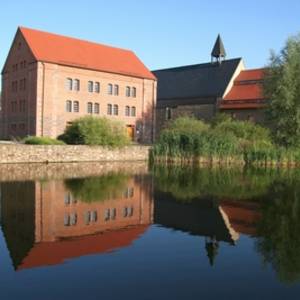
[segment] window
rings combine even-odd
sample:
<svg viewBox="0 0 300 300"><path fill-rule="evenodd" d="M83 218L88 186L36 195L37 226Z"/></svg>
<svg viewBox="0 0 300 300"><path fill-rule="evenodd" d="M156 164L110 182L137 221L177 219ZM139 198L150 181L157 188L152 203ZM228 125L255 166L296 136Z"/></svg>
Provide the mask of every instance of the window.
<svg viewBox="0 0 300 300"><path fill-rule="evenodd" d="M74 82L74 89L75 91L79 91L80 89L80 81L77 79L75 79Z"/></svg>
<svg viewBox="0 0 300 300"><path fill-rule="evenodd" d="M136 89L134 86L132 89L132 97L134 97L135 99L136 95Z"/></svg>
<svg viewBox="0 0 300 300"><path fill-rule="evenodd" d="M12 101L11 104L11 112L16 112L17 110L17 101Z"/></svg>
<svg viewBox="0 0 300 300"><path fill-rule="evenodd" d="M114 95L119 95L119 86L118 85L114 85Z"/></svg>
<svg viewBox="0 0 300 300"><path fill-rule="evenodd" d="M73 111L75 112L79 112L79 102L78 101L74 101L73 104Z"/></svg>
<svg viewBox="0 0 300 300"><path fill-rule="evenodd" d="M133 216L133 206L129 207L128 208L128 216L131 217Z"/></svg>
<svg viewBox="0 0 300 300"><path fill-rule="evenodd" d="M166 106L165 114L165 118L166 120L170 120L172 117L172 113L171 108L167 107Z"/></svg>
<svg viewBox="0 0 300 300"><path fill-rule="evenodd" d="M11 124L11 129L13 132L16 131L17 127L16 124Z"/></svg>
<svg viewBox="0 0 300 300"><path fill-rule="evenodd" d="M123 210L123 217L127 217L128 215L128 207L124 207Z"/></svg>
<svg viewBox="0 0 300 300"><path fill-rule="evenodd" d="M26 88L26 79L24 78L25 79L21 79L19 83L19 86L20 90L25 90Z"/></svg>
<svg viewBox="0 0 300 300"><path fill-rule="evenodd" d="M114 209L111 209L111 219L114 220L116 219L116 208L112 208Z"/></svg>
<svg viewBox="0 0 300 300"><path fill-rule="evenodd" d="M109 104L107 106L107 113L108 115L112 115L112 106L113 105Z"/></svg>
<svg viewBox="0 0 300 300"><path fill-rule="evenodd" d="M104 216L104 220L107 221L110 219L110 209L105 209Z"/></svg>
<svg viewBox="0 0 300 300"><path fill-rule="evenodd" d="M136 116L136 107L131 107L131 116Z"/></svg>
<svg viewBox="0 0 300 300"><path fill-rule="evenodd" d="M90 218L91 222L96 222L97 220L97 211L92 211L90 215Z"/></svg>
<svg viewBox="0 0 300 300"><path fill-rule="evenodd" d="M84 221L87 226L91 221L91 213L92 212L88 211L84 214Z"/></svg>
<svg viewBox="0 0 300 300"><path fill-rule="evenodd" d="M94 103L94 112L95 114L99 114L100 112L100 107L99 103Z"/></svg>
<svg viewBox="0 0 300 300"><path fill-rule="evenodd" d="M18 81L13 81L12 84L12 92L17 92L18 88Z"/></svg>
<svg viewBox="0 0 300 300"><path fill-rule="evenodd" d="M95 82L95 91L96 93L100 93L100 83L99 82Z"/></svg>
<svg viewBox="0 0 300 300"><path fill-rule="evenodd" d="M68 90L72 90L73 88L73 80L71 78L67 78L66 83L66 89Z"/></svg>
<svg viewBox="0 0 300 300"><path fill-rule="evenodd" d="M118 105L114 105L113 108L113 113L114 115L118 115Z"/></svg>
<svg viewBox="0 0 300 300"><path fill-rule="evenodd" d="M93 104L90 102L88 102L87 105L87 113L92 114L93 110Z"/></svg>
<svg viewBox="0 0 300 300"><path fill-rule="evenodd" d="M77 221L77 215L76 213L72 213L69 215L70 214L65 214L64 219L64 226L72 226L76 225Z"/></svg>
<svg viewBox="0 0 300 300"><path fill-rule="evenodd" d="M93 81L88 81L88 92L93 92Z"/></svg>
<svg viewBox="0 0 300 300"><path fill-rule="evenodd" d="M112 84L108 84L108 94L111 95L113 94L113 85Z"/></svg>
<svg viewBox="0 0 300 300"><path fill-rule="evenodd" d="M130 116L130 108L131 107L127 106L125 108L125 116Z"/></svg>
<svg viewBox="0 0 300 300"><path fill-rule="evenodd" d="M126 88L126 97L130 97L130 88L128 85Z"/></svg>
<svg viewBox="0 0 300 300"><path fill-rule="evenodd" d="M72 112L72 101L68 100L66 102L66 112Z"/></svg>
<svg viewBox="0 0 300 300"><path fill-rule="evenodd" d="M19 105L19 111L21 112L25 112L25 108L26 108L25 104L25 100L20 100Z"/></svg>

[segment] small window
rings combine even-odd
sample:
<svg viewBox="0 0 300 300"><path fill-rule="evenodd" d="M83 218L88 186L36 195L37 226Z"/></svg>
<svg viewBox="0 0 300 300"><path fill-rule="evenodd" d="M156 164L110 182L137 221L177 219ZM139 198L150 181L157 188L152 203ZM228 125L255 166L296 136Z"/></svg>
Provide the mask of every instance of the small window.
<svg viewBox="0 0 300 300"><path fill-rule="evenodd" d="M67 78L66 83L66 89L68 90L72 90L73 88L73 80L71 78Z"/></svg>
<svg viewBox="0 0 300 300"><path fill-rule="evenodd" d="M99 114L100 112L100 107L99 103L94 103L94 112L95 114Z"/></svg>
<svg viewBox="0 0 300 300"><path fill-rule="evenodd" d="M128 85L126 88L126 97L130 97L130 88Z"/></svg>
<svg viewBox="0 0 300 300"><path fill-rule="evenodd" d="M113 113L114 115L118 115L118 105L114 105L113 108Z"/></svg>
<svg viewBox="0 0 300 300"><path fill-rule="evenodd" d="M87 105L87 113L92 114L93 110L93 104L90 102L88 102Z"/></svg>
<svg viewBox="0 0 300 300"><path fill-rule="evenodd" d="M131 107L131 116L134 116L135 118L136 114L136 107Z"/></svg>
<svg viewBox="0 0 300 300"><path fill-rule="evenodd" d="M130 116L130 108L131 107L127 106L125 108L125 116Z"/></svg>
<svg viewBox="0 0 300 300"><path fill-rule="evenodd" d="M86 225L90 224L91 220L91 213L92 212L88 211L86 213L85 211L84 217L84 221Z"/></svg>
<svg viewBox="0 0 300 300"><path fill-rule="evenodd" d="M92 211L91 214L91 222L97 222L97 211Z"/></svg>
<svg viewBox="0 0 300 300"><path fill-rule="evenodd" d="M113 105L109 104L107 106L107 114L110 115L112 114L112 106Z"/></svg>
<svg viewBox="0 0 300 300"><path fill-rule="evenodd" d="M107 221L110 219L110 209L105 209L104 216L104 220Z"/></svg>
<svg viewBox="0 0 300 300"><path fill-rule="evenodd" d="M100 93L100 83L99 82L95 82L95 91L96 93Z"/></svg>
<svg viewBox="0 0 300 300"><path fill-rule="evenodd" d="M167 107L166 106L165 115L166 120L170 120L172 117L172 113L171 108Z"/></svg>
<svg viewBox="0 0 300 300"><path fill-rule="evenodd" d="M79 112L79 102L78 101L74 101L73 104L73 111L75 112Z"/></svg>
<svg viewBox="0 0 300 300"><path fill-rule="evenodd" d="M80 81L77 79L75 79L74 82L74 89L75 91L79 91L80 89Z"/></svg>
<svg viewBox="0 0 300 300"><path fill-rule="evenodd" d="M64 219L64 226L70 226L70 216L67 214L65 214Z"/></svg>
<svg viewBox="0 0 300 300"><path fill-rule="evenodd" d="M114 85L114 95L119 95L119 86L118 85Z"/></svg>
<svg viewBox="0 0 300 300"><path fill-rule="evenodd" d="M134 86L132 89L132 97L134 97L135 99L136 95L136 89Z"/></svg>
<svg viewBox="0 0 300 300"><path fill-rule="evenodd" d="M133 212L134 212L133 206L129 207L128 208L128 216L131 217L133 216Z"/></svg>
<svg viewBox="0 0 300 300"><path fill-rule="evenodd" d="M71 213L70 216L70 225L74 226L75 224L76 226L77 220L77 214L75 213Z"/></svg>
<svg viewBox="0 0 300 300"><path fill-rule="evenodd" d="M124 207L123 210L123 217L127 217L128 215L128 207Z"/></svg>
<svg viewBox="0 0 300 300"><path fill-rule="evenodd" d="M111 95L113 94L113 85L112 84L108 84L108 94Z"/></svg>
<svg viewBox="0 0 300 300"><path fill-rule="evenodd" d="M72 101L68 100L66 102L66 112L72 112Z"/></svg>
<svg viewBox="0 0 300 300"><path fill-rule="evenodd" d="M88 81L88 92L93 92L93 81Z"/></svg>
<svg viewBox="0 0 300 300"><path fill-rule="evenodd" d="M116 213L116 208L112 208L114 209L111 209L111 219L114 220L116 219L116 215L117 211Z"/></svg>

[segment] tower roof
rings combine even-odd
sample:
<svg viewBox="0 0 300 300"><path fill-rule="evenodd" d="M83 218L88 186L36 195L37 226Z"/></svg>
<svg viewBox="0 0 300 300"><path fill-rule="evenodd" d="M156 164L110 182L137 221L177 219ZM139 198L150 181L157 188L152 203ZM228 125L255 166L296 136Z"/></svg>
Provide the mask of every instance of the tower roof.
<svg viewBox="0 0 300 300"><path fill-rule="evenodd" d="M215 43L212 51L211 54L212 57L219 58L223 57L223 59L226 55L226 53L221 37L219 33Z"/></svg>

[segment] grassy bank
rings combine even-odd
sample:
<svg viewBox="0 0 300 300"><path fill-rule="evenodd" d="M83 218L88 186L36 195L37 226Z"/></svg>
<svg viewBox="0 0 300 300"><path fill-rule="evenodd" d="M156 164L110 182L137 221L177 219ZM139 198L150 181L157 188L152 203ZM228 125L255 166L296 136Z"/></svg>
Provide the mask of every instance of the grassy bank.
<svg viewBox="0 0 300 300"><path fill-rule="evenodd" d="M300 148L286 148L275 144L268 129L254 124L251 122L232 120L226 117L216 118L212 124L206 124L199 120L183 117L177 119L170 123L168 127L162 131L158 140L153 148L152 157L154 161L164 162L226 164L259 165L264 166L269 165L300 166Z"/></svg>

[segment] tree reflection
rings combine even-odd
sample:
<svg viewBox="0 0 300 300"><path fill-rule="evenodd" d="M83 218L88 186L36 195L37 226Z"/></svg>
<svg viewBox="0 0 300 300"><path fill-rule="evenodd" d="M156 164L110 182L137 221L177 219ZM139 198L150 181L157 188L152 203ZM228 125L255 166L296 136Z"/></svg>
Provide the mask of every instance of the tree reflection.
<svg viewBox="0 0 300 300"><path fill-rule="evenodd" d="M295 176L288 178L274 181L271 187L267 199L262 204L262 217L258 227L258 234L260 237L257 242L257 250L262 254L264 263L270 263L276 271L281 281L286 282L294 282L300 280L300 204L300 176Z"/></svg>
<svg viewBox="0 0 300 300"><path fill-rule="evenodd" d="M64 181L66 188L70 190L72 194L75 198L85 202L89 202L100 201L122 197L123 193L126 188L129 177L127 174L121 173L115 173L113 172L106 175L99 177L89 177L83 178L67 179Z"/></svg>

